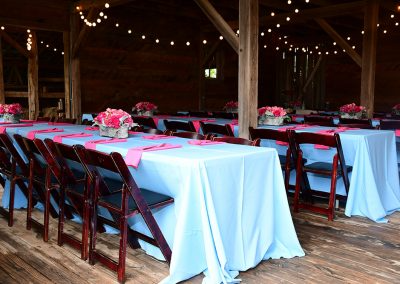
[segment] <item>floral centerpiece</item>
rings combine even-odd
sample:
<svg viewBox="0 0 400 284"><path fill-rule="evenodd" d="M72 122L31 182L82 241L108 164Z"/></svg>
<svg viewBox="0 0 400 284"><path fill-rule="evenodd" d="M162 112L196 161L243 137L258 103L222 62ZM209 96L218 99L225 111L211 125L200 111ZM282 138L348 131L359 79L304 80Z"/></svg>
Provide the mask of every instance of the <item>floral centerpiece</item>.
<svg viewBox="0 0 400 284"><path fill-rule="evenodd" d="M157 107L156 105L150 102L138 102L132 109L132 111L137 113L139 115L148 116L152 116Z"/></svg>
<svg viewBox="0 0 400 284"><path fill-rule="evenodd" d="M99 113L94 119L94 125L99 125L100 135L103 136L121 138L128 138L128 131L130 127L134 126L134 124L130 114L120 109L115 109L107 108L106 111Z"/></svg>
<svg viewBox="0 0 400 284"><path fill-rule="evenodd" d="M286 111L281 107L274 106L270 107L271 106L266 106L259 109L258 110L259 118L259 122L260 124L273 125L282 125L284 121L284 120L288 118Z"/></svg>
<svg viewBox="0 0 400 284"><path fill-rule="evenodd" d="M226 103L223 109L227 112L232 113L237 113L238 111L238 101L230 101Z"/></svg>
<svg viewBox="0 0 400 284"><path fill-rule="evenodd" d="M358 106L354 103L350 103L352 104L348 104L341 106L339 111L342 118L347 118L360 119L365 117L366 113L366 108L363 106Z"/></svg>
<svg viewBox="0 0 400 284"><path fill-rule="evenodd" d="M11 104L0 104L0 114L4 115L3 116L4 122L6 122L19 123L22 113L22 108L20 104L18 103L15 103Z"/></svg>
<svg viewBox="0 0 400 284"><path fill-rule="evenodd" d="M400 115L400 104L396 104L398 105L393 106L392 111L392 113L396 115Z"/></svg>

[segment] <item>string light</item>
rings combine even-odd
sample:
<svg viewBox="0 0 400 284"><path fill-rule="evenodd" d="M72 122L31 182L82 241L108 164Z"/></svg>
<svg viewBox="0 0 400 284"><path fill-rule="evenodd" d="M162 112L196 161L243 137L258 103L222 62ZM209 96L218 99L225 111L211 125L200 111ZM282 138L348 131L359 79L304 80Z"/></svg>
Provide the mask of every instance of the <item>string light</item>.
<svg viewBox="0 0 400 284"><path fill-rule="evenodd" d="M174 41L171 41L170 44L172 46L175 44Z"/></svg>
<svg viewBox="0 0 400 284"><path fill-rule="evenodd" d="M299 13L299 9L295 9L295 13Z"/></svg>
<svg viewBox="0 0 400 284"><path fill-rule="evenodd" d="M158 38L154 41L158 44L160 42Z"/></svg>
<svg viewBox="0 0 400 284"><path fill-rule="evenodd" d="M3 26L1 26L1 30L5 30L5 27Z"/></svg>
<svg viewBox="0 0 400 284"><path fill-rule="evenodd" d="M188 40L186 43L187 46L190 46L190 42Z"/></svg>
<svg viewBox="0 0 400 284"><path fill-rule="evenodd" d="M110 7L109 3L105 3L105 8L109 8Z"/></svg>
<svg viewBox="0 0 400 284"><path fill-rule="evenodd" d="M274 12L271 12L271 15L272 17L276 15L275 14Z"/></svg>
<svg viewBox="0 0 400 284"><path fill-rule="evenodd" d="M223 36L222 35L218 37L220 38L218 39L223 40Z"/></svg>
<svg viewBox="0 0 400 284"><path fill-rule="evenodd" d="M147 37L144 35L142 35L142 39L145 39Z"/></svg>
<svg viewBox="0 0 400 284"><path fill-rule="evenodd" d="M204 45L207 44L207 40L203 40L203 43Z"/></svg>

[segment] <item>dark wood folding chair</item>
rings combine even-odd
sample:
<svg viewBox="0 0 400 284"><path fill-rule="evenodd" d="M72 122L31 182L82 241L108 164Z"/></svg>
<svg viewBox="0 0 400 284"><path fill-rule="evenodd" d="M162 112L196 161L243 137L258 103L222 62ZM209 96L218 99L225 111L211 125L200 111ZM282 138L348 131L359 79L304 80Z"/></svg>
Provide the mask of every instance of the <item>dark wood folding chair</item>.
<svg viewBox="0 0 400 284"><path fill-rule="evenodd" d="M43 239L46 243L48 241L49 227L49 219L50 213L54 219L59 216L56 210L51 204L51 196L58 204L59 200L58 190L59 185L53 177L50 169L33 141L18 134L14 134L14 138L18 145L29 160L28 206L27 207L27 229L30 230L33 224L41 230L43 234ZM32 219L33 200L34 190L38 198L44 205L44 220L43 224L33 218ZM67 216L72 219L72 213Z"/></svg>
<svg viewBox="0 0 400 284"><path fill-rule="evenodd" d="M65 123L76 124L77 119L75 118L58 118L54 121L56 122Z"/></svg>
<svg viewBox="0 0 400 284"><path fill-rule="evenodd" d="M304 118L304 123L307 124L311 125L330 126L335 126L334 122L333 117L329 116L309 115L305 115Z"/></svg>
<svg viewBox="0 0 400 284"><path fill-rule="evenodd" d="M371 125L363 123L359 124L361 123L355 123L349 124L351 123L347 124L342 124L340 123L336 126L341 127L355 128L366 129L377 129Z"/></svg>
<svg viewBox="0 0 400 284"><path fill-rule="evenodd" d="M227 124L223 125L213 123L209 123L201 121L200 122L200 126L204 135L210 135L221 136L219 135L225 136L234 137L234 134L231 127Z"/></svg>
<svg viewBox="0 0 400 284"><path fill-rule="evenodd" d="M141 126L134 126L132 129L132 131L141 132L151 134L168 134L169 136L170 131L163 131L158 129L152 128L144 128Z"/></svg>
<svg viewBox="0 0 400 284"><path fill-rule="evenodd" d="M340 117L339 120L339 124L361 124L368 125L372 127L372 120L370 119L360 119L344 118Z"/></svg>
<svg viewBox="0 0 400 284"><path fill-rule="evenodd" d="M342 176L347 196L349 189L349 182L348 173L353 168L346 166L339 134L327 135L317 133L297 132L289 129L289 138L294 146L297 154L296 169L296 186L294 200L294 212L298 212L300 208L310 210L318 213L327 215L331 222L334 218L334 214L336 195L336 185L338 176ZM303 174L312 173L320 175L330 176L331 180L330 191L328 195L329 202L327 208L320 207L306 202L300 203L300 192L303 180ZM305 165L301 148L302 144L310 144L326 146L337 149L335 154L334 154L332 163L322 162L315 162ZM311 189L308 189L309 192L304 192L306 196L310 197L311 196L326 197L327 195L322 192Z"/></svg>
<svg viewBox="0 0 400 284"><path fill-rule="evenodd" d="M151 117L136 116L132 116L133 121L141 126L145 128L157 129L158 128L154 121L155 120Z"/></svg>
<svg viewBox="0 0 400 284"><path fill-rule="evenodd" d="M141 214L152 235L152 238L134 230L136 237L160 248L165 259L169 264L171 257L171 251L157 223L152 214L150 209L166 205L174 201L171 197L138 187L125 162L121 154L114 152L110 154L106 154L95 150L86 149L80 145L75 145L74 148L78 155L82 164L89 174L94 176L94 184L92 204L92 219L90 229L89 262L93 264L98 260L112 270L117 271L118 275L118 281L124 281L125 275L125 265L128 229L127 219L136 214ZM97 234L96 230L98 217L97 210L98 205L105 208L111 213L113 219L111 224L120 231L120 240L119 257L118 261L112 260L102 252L96 249L96 242ZM119 175L117 181L117 176L113 177L114 181L120 184L119 190L113 191L109 194L103 196L104 187L108 187L108 181L104 174L105 171Z"/></svg>
<svg viewBox="0 0 400 284"><path fill-rule="evenodd" d="M295 164L293 161L291 154L291 149L290 147L288 134L285 130L284 132L272 129L257 128L249 127L249 131L251 139L266 139L283 142L281 144L287 144L287 149L285 155L279 155L280 165L285 174L285 186L287 192L289 188L290 171L295 168Z"/></svg>
<svg viewBox="0 0 400 284"><path fill-rule="evenodd" d="M202 140L209 139L209 137L205 135L200 134L196 132L170 132L169 135L184 138L191 139Z"/></svg>
<svg viewBox="0 0 400 284"><path fill-rule="evenodd" d="M220 112L216 111L218 112L213 112L213 117L217 118L232 119L238 119L238 113L222 112L221 110Z"/></svg>
<svg viewBox="0 0 400 284"><path fill-rule="evenodd" d="M167 130L169 130L173 132L183 131L192 132L196 132L196 130L192 121L184 121L168 120L164 120L164 124Z"/></svg>
<svg viewBox="0 0 400 284"><path fill-rule="evenodd" d="M4 216L8 221L8 226L13 226L13 214L14 210L15 190L15 186L18 185L18 186L27 199L28 197L28 190L24 182L28 179L29 171L28 166L15 148L12 142L7 134L0 134L0 173L4 175L4 177L10 180L10 189L9 204L8 211L4 208L0 206L0 214Z"/></svg>
<svg viewBox="0 0 400 284"><path fill-rule="evenodd" d="M226 143L243 145L252 146L260 146L260 139L251 140L243 138L235 137L223 136L225 137L215 137L216 136L212 137L213 142L214 141L226 142Z"/></svg>
<svg viewBox="0 0 400 284"><path fill-rule="evenodd" d="M383 119L385 120L381 120L380 123L379 129L384 130L393 130L400 129L400 120L389 120Z"/></svg>
<svg viewBox="0 0 400 284"><path fill-rule="evenodd" d="M212 117L212 113L205 111L189 111L189 116L193 117L197 117L202 118Z"/></svg>
<svg viewBox="0 0 400 284"><path fill-rule="evenodd" d="M90 206L89 181L77 155L72 146L55 142L50 139L45 139L43 144L42 140L35 139L34 142L44 158L57 181L60 185L59 211L58 234L58 245L61 246L66 243L81 251L81 259L86 260L88 256L88 237L90 217L89 219ZM64 232L65 214L65 207L67 207L80 216L82 220L82 236L80 240L69 234Z"/></svg>
<svg viewBox="0 0 400 284"><path fill-rule="evenodd" d="M47 122L51 121L51 117L38 117L37 116L36 121L45 121L43 122L47 121L49 121Z"/></svg>

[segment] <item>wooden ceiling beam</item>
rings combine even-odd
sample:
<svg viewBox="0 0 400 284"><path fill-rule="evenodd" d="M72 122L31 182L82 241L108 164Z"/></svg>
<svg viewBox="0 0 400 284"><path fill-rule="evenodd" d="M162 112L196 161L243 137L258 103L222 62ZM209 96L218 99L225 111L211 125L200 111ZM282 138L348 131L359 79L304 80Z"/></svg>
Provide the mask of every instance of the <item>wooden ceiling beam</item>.
<svg viewBox="0 0 400 284"><path fill-rule="evenodd" d="M12 18L4 17L0 16L0 24L4 26L9 26L21 28L26 29L42 30L47 31L55 31L60 32L69 30L69 27L68 23L62 21L52 22L45 21L41 22L24 18Z"/></svg>
<svg viewBox="0 0 400 284"><path fill-rule="evenodd" d="M87 37L90 29L92 28L85 24L84 24L80 31L78 36L76 40L73 45L72 56L73 58L77 57L78 54L81 46ZM97 13L98 10L99 9L91 7L93 8L90 8L87 18L88 22L92 22L95 17Z"/></svg>
<svg viewBox="0 0 400 284"><path fill-rule="evenodd" d="M361 67L361 64L362 60L360 55L347 43L345 39L338 34L324 19L315 19L315 20L321 27L340 47L344 49L349 56Z"/></svg>
<svg viewBox="0 0 400 284"><path fill-rule="evenodd" d="M24 48L16 41L9 35L4 31L2 30L0 30L0 35L4 40L5 41L13 47L20 53L27 58L29 58L30 57L30 53L28 52L26 48Z"/></svg>
<svg viewBox="0 0 400 284"><path fill-rule="evenodd" d="M231 46L236 52L237 53L239 53L239 40L238 38L232 29L219 13L218 13L208 0L194 0L205 14Z"/></svg>

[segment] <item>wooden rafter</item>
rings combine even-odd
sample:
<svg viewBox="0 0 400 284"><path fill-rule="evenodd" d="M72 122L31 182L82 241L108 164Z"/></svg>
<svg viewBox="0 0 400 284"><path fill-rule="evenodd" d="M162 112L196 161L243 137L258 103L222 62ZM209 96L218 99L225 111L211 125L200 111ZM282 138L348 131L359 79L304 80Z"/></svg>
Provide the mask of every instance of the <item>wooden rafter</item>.
<svg viewBox="0 0 400 284"><path fill-rule="evenodd" d="M362 60L360 55L348 44L346 40L337 33L334 28L333 28L323 19L317 18L319 19L315 19L315 20L321 27L338 45L345 50L348 55L361 67L361 62Z"/></svg>
<svg viewBox="0 0 400 284"><path fill-rule="evenodd" d="M211 4L208 0L194 0L205 14L207 16L217 29L227 41L236 52L239 53L239 40L238 38L232 29L219 13L216 10Z"/></svg>
<svg viewBox="0 0 400 284"><path fill-rule="evenodd" d="M21 53L21 54L27 58L29 58L30 54L27 50L27 49L22 47L19 43L12 38L9 34L2 30L0 30L0 35L4 40L5 41Z"/></svg>
<svg viewBox="0 0 400 284"><path fill-rule="evenodd" d="M77 57L80 50L80 48L87 37L91 28L85 24L81 29L73 45L72 56L73 58ZM94 21L93 20L96 16L98 10L96 9L98 8L90 8L87 18L88 21L90 22Z"/></svg>
<svg viewBox="0 0 400 284"><path fill-rule="evenodd" d="M305 83L302 89L302 92L297 99L297 100L301 101L302 99L303 93L304 95L307 91L307 89L310 84L313 80L319 68L323 58L323 55L320 55L318 58L318 59L310 74L307 78Z"/></svg>
<svg viewBox="0 0 400 284"><path fill-rule="evenodd" d="M54 22L55 23L42 22L28 19L20 17L21 18L11 18L0 16L0 23L2 23L2 25L15 27L27 29L41 30L50 31L64 31L69 29L68 25L62 21Z"/></svg>

